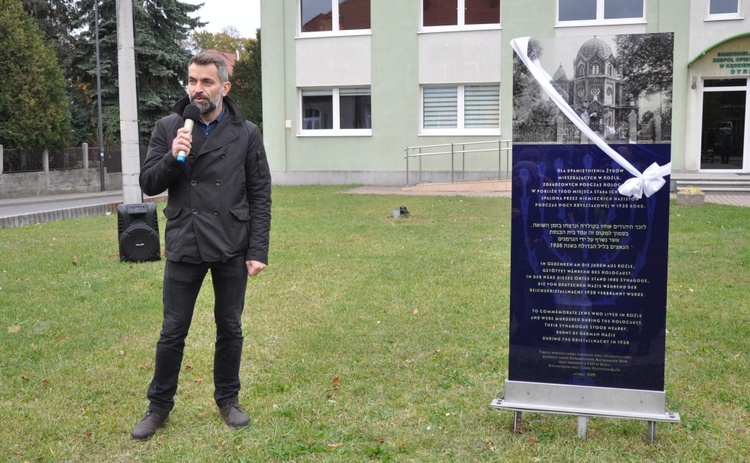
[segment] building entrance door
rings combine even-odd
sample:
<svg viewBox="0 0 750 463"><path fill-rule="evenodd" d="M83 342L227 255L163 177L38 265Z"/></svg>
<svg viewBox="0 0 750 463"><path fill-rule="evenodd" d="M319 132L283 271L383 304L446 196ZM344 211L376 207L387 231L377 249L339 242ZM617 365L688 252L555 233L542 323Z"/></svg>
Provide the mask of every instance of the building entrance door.
<svg viewBox="0 0 750 463"><path fill-rule="evenodd" d="M704 79L703 94L701 158L701 171L748 171L750 167L750 154L747 150L749 134L746 122L748 115L749 108L747 103L749 90L747 78L737 79L729 78L725 79Z"/></svg>

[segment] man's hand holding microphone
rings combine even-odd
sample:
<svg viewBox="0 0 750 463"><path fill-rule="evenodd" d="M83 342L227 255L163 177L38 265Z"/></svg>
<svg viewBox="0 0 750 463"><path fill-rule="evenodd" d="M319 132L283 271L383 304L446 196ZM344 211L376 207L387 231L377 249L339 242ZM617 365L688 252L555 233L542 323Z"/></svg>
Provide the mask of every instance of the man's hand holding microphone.
<svg viewBox="0 0 750 463"><path fill-rule="evenodd" d="M178 162L184 163L187 155L190 151L192 139L192 131L194 124L200 117L201 112L199 107L194 104L188 104L183 112L183 116L185 120L183 128L178 129L177 135L173 141L172 153Z"/></svg>

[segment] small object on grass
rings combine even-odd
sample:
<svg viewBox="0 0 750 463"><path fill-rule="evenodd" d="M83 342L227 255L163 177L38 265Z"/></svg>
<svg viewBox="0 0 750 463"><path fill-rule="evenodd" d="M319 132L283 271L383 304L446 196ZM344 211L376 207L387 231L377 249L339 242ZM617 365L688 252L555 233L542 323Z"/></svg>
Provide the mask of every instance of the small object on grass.
<svg viewBox="0 0 750 463"><path fill-rule="evenodd" d="M399 209L394 209L393 214L393 218L396 219L400 218L402 216L407 216L410 214L405 206L400 206Z"/></svg>

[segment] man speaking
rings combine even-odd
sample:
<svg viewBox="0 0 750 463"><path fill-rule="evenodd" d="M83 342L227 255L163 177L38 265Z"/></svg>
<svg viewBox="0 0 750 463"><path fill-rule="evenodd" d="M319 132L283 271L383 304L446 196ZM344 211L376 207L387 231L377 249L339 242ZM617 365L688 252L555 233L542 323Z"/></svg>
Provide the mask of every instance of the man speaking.
<svg viewBox="0 0 750 463"><path fill-rule="evenodd" d="M227 95L231 87L226 63L216 54L200 53L188 62L188 94L174 106L173 113L158 121L154 129L139 179L143 192L149 196L168 191L168 203L164 211L167 220L165 231L166 260L163 282L163 323L156 349L154 375L147 392L149 403L148 411L130 434L133 440L147 440L165 423L173 407L186 338L191 322L197 297L207 272L211 272L214 294L214 316L217 330L214 363L215 401L226 424L238 428L249 425L249 418L239 404L240 379L239 374L243 342L241 323L248 277L257 275L267 266L271 215L271 178L265 151L258 127L247 120L239 108ZM185 123L183 116L191 117L184 111L191 103L201 110L196 124Z"/></svg>

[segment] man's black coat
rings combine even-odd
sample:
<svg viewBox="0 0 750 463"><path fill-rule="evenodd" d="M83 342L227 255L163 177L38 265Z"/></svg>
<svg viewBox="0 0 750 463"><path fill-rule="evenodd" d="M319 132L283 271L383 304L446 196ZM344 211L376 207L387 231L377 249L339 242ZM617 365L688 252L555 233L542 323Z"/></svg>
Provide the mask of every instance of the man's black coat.
<svg viewBox="0 0 750 463"><path fill-rule="evenodd" d="M237 105L229 97L223 99L227 112L207 140L196 123L192 132L192 148L184 163L179 163L171 153L172 143L178 129L184 126L183 111L189 100L186 96L175 105L171 114L158 121L152 134L146 157L139 176L140 186L146 195L155 195L167 191L168 203L164 211L167 221L165 232L166 259L174 261L192 263L224 261L243 254L246 259L268 263L268 253L271 216L271 182L270 171L263 143L257 126L248 121Z"/></svg>

